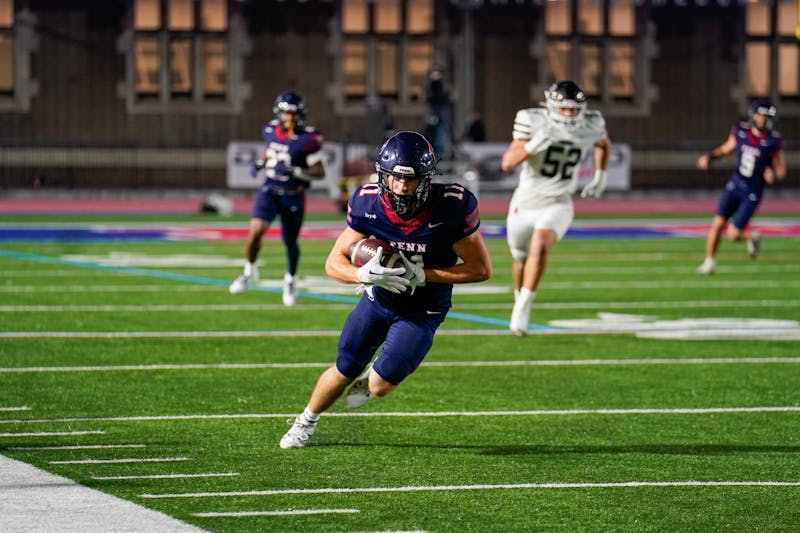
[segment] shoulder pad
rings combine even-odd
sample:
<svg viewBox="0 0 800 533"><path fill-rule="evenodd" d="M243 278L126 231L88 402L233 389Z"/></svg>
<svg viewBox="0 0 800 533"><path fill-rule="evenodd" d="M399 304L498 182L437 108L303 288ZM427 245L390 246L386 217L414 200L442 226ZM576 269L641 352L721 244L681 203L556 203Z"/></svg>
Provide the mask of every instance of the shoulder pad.
<svg viewBox="0 0 800 533"><path fill-rule="evenodd" d="M590 128L604 132L606 128L605 124L605 120L601 112L596 110L586 110L584 116L587 124Z"/></svg>
<svg viewBox="0 0 800 533"><path fill-rule="evenodd" d="M548 121L547 114L547 110L542 108L529 108L518 111L515 118L513 131L514 135L514 139L523 138L530 138L535 131L546 128Z"/></svg>

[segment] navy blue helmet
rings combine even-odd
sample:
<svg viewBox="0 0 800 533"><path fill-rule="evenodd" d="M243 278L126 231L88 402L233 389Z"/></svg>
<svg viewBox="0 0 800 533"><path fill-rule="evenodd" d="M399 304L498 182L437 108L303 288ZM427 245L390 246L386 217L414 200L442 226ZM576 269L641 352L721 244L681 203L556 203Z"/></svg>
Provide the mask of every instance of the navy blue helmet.
<svg viewBox="0 0 800 533"><path fill-rule="evenodd" d="M294 113L297 117L296 121L297 125L301 125L305 119L306 115L306 105L304 99L299 93L292 91L285 91L276 98L273 108L273 112L278 120L281 120L280 114L284 112Z"/></svg>
<svg viewBox="0 0 800 533"><path fill-rule="evenodd" d="M431 181L435 170L436 160L433 148L426 138L419 133L408 131L401 131L388 139L378 151L375 167L378 174L381 195L389 200L391 209L404 218L411 218L423 207L427 199ZM387 181L389 175L408 180L419 179L419 184L414 194L400 195L393 192Z"/></svg>
<svg viewBox="0 0 800 533"><path fill-rule="evenodd" d="M774 128L777 117L777 110L770 100L765 98L754 100L751 104L748 111L750 120L752 121L753 115L758 114L763 115L767 117L763 130L771 130Z"/></svg>

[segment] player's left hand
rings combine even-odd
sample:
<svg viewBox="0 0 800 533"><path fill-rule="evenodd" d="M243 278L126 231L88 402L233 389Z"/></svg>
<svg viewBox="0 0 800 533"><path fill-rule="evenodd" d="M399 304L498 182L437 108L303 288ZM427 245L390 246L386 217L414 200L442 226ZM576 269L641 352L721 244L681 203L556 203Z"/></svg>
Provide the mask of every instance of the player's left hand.
<svg viewBox="0 0 800 533"><path fill-rule="evenodd" d="M422 255L414 255L409 258L408 259L402 251L400 253L406 272L403 277L409 280L410 284L411 294L413 294L417 286L424 286L426 279Z"/></svg>
<svg viewBox="0 0 800 533"><path fill-rule="evenodd" d="M592 197L593 198L600 198L606 187L607 175L607 171L597 169L593 180L584 187L581 193L582 198Z"/></svg>
<svg viewBox="0 0 800 533"><path fill-rule="evenodd" d="M292 175L296 178L305 181L309 182L313 180L314 176L306 173L304 168L299 166L294 166L291 170Z"/></svg>
<svg viewBox="0 0 800 533"><path fill-rule="evenodd" d="M263 160L258 160L254 162L253 162L251 166L250 173L251 177L255 178L260 170L264 167L265 163Z"/></svg>
<svg viewBox="0 0 800 533"><path fill-rule="evenodd" d="M774 171L772 167L766 166L764 169L763 178L765 182L769 185L773 185L775 182L775 175Z"/></svg>

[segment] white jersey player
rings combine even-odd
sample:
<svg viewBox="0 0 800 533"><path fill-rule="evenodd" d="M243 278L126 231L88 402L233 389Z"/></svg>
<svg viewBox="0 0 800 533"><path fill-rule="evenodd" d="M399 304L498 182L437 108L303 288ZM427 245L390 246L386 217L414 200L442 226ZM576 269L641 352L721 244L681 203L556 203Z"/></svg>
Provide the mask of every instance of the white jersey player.
<svg viewBox="0 0 800 533"><path fill-rule="evenodd" d="M507 237L513 260L512 272L514 284L515 302L510 323L510 330L517 335L527 335L530 318L530 308L540 280L545 270L547 257L554 244L565 235L574 217L572 195L577 189L577 168L589 150L594 148L595 178L582 189L582 197L599 198L605 189L607 170L611 146L605 127L605 122L600 112L587 109L587 98L579 86L570 80L554 83L545 93L546 108L521 109L516 115L513 132L513 139L502 159L502 170L509 171L522 165L518 186L511 199L507 221Z"/></svg>

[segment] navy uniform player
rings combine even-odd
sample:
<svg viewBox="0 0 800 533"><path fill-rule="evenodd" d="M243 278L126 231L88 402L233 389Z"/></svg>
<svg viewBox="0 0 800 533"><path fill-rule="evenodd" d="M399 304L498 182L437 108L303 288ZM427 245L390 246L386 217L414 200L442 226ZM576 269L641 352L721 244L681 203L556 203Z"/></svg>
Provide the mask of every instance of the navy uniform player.
<svg viewBox="0 0 800 533"><path fill-rule="evenodd" d="M564 237L574 218L572 195L577 189L577 168L589 150L594 150L595 176L582 190L582 197L599 198L604 191L611 146L601 112L587 109L587 98L579 86L570 80L555 82L545 93L546 108L531 108L518 111L515 118L512 141L503 156L501 164L503 171L509 171L522 165L519 182L510 202L507 220L507 238L513 260L512 273L515 300L509 326L514 334L522 336L528 333L531 307L553 246Z"/></svg>
<svg viewBox="0 0 800 533"><path fill-rule="evenodd" d="M295 306L297 295L297 272L300 253L298 237L303 221L306 201L305 192L312 180L325 178L324 155L321 151L323 137L315 128L305 125L306 105L301 95L292 91L285 91L277 97L273 109L276 118L267 123L261 132L265 147L263 158L252 165L251 174L255 178L260 170L264 171L265 179L259 190L253 208L245 250L246 261L243 274L231 283L229 289L232 294L240 294L259 280L257 261L263 235L275 219L280 216L282 237L286 249L287 269L283 282L283 305Z"/></svg>
<svg viewBox="0 0 800 533"><path fill-rule="evenodd" d="M307 406L280 441L280 448L303 448L314 432L320 414L329 409L352 382L346 400L349 408L359 407L373 396L381 397L390 393L418 367L431 348L434 335L450 309L453 284L485 281L491 274L491 264L485 241L478 230L480 221L476 196L458 184L435 184L431 182L435 169L435 156L430 143L419 133L402 131L389 138L379 150L376 163L378 182L364 185L355 191L348 204L347 226L337 239L326 261L326 273L339 282L359 284L363 296L345 321L339 341L336 362L319 377ZM349 245L370 235L389 242L404 254L403 265L396 269L380 266L380 253L361 268L351 265ZM381 346L371 368L370 363Z"/></svg>
<svg viewBox="0 0 800 533"><path fill-rule="evenodd" d="M736 151L736 163L732 175L721 196L706 240L706 257L696 272L702 275L713 275L716 265L716 256L722 232L727 225L727 236L732 241L746 241L750 258L756 258L760 250L761 232L747 230L748 224L754 215L763 196L764 187L786 177L786 168L782 136L773 129L777 113L776 109L766 98L753 101L749 109L750 120L733 126L727 138L722 144L697 159L696 167L705 171L713 160ZM733 224L727 224L731 218Z"/></svg>

